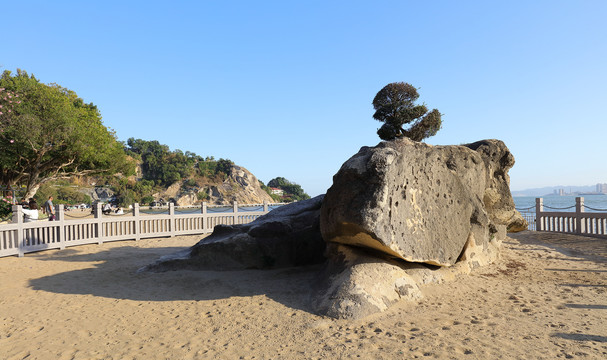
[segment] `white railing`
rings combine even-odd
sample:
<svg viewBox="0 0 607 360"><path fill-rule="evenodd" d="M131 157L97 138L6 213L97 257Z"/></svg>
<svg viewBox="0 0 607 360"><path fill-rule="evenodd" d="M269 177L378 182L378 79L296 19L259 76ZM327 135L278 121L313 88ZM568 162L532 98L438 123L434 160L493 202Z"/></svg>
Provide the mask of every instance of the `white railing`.
<svg viewBox="0 0 607 360"><path fill-rule="evenodd" d="M21 257L26 253L51 249L63 249L72 246L122 240L137 240L145 238L164 237L172 237L180 235L193 235L210 233L216 225L222 224L226 225L243 224L248 223L269 212L270 208L281 204L243 205L239 207L235 201L232 206L223 212L209 212L205 202L198 208L199 212L190 207L187 212L176 210L173 204L169 205L165 213L152 213L140 211L139 204L133 204L133 211L121 216L111 215L103 215L100 203L96 205L93 218L80 218L68 215L67 220L63 205L56 205L56 221L44 221L24 222L21 206L13 205L13 219L12 223L0 225L0 257L15 255Z"/></svg>
<svg viewBox="0 0 607 360"><path fill-rule="evenodd" d="M592 210L600 210L590 208L584 205L584 197L576 197L575 212L549 211L544 211L543 198L536 198L536 206L535 225L537 231L557 232L598 236L607 236L607 212L585 212L586 207ZM554 210L562 210L564 209L550 208Z"/></svg>

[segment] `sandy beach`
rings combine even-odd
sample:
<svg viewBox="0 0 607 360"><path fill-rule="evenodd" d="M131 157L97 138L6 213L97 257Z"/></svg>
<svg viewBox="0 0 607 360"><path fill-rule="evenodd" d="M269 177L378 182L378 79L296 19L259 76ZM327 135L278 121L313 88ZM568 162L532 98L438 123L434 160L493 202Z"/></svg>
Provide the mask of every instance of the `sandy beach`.
<svg viewBox="0 0 607 360"><path fill-rule="evenodd" d="M451 282L425 287L422 301L398 303L386 312L356 321L337 320L314 315L307 306L308 289L318 267L296 268L267 271L178 271L162 273L136 273L138 269L159 257L195 244L202 236L194 236L108 243L28 254L23 258L0 258L0 357L7 359L359 359L553 359L560 358L607 359L607 239L525 232L514 235L504 245L500 261Z"/></svg>

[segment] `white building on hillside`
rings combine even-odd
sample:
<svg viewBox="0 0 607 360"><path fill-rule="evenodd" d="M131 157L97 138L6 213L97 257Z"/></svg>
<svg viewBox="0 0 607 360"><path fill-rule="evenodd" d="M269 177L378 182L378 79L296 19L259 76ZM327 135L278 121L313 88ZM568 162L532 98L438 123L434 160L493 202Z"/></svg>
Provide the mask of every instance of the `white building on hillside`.
<svg viewBox="0 0 607 360"><path fill-rule="evenodd" d="M283 196L284 194L284 190L277 188L270 188L272 194L279 195L279 196Z"/></svg>

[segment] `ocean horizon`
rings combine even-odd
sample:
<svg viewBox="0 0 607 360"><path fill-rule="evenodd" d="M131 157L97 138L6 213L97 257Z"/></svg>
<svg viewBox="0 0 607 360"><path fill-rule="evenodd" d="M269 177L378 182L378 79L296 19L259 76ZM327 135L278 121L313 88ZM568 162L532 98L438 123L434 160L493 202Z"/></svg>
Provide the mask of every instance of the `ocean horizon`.
<svg viewBox="0 0 607 360"><path fill-rule="evenodd" d="M585 212L607 212L607 195L597 195L593 194L589 195L551 195L542 197L545 211L556 211L575 212L576 197L580 197L584 198ZM517 210L521 210L534 211L537 196L518 196L513 198Z"/></svg>

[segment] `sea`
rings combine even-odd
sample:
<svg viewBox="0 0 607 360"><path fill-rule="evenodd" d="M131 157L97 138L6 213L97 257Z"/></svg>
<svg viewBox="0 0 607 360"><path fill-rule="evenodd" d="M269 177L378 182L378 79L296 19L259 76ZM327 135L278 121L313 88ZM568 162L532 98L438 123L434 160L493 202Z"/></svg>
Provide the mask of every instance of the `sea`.
<svg viewBox="0 0 607 360"><path fill-rule="evenodd" d="M576 197L582 197L584 200L584 212L607 212L607 195L595 194L573 194L571 195L550 195L542 197L545 211L556 211L575 212ZM526 196L520 197L513 197L516 209L530 212L534 212L535 210L536 197Z"/></svg>

